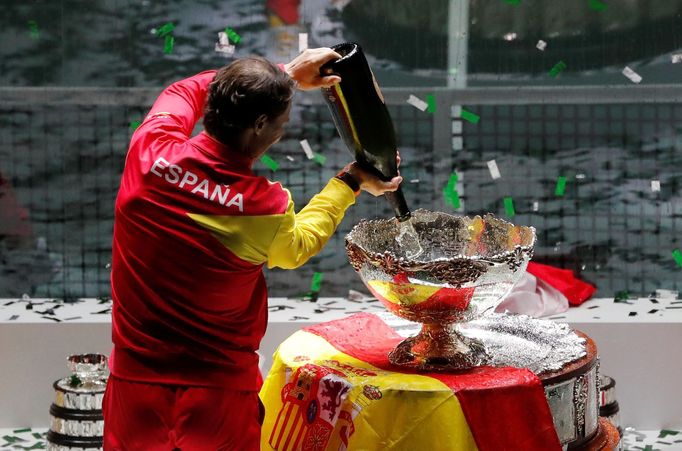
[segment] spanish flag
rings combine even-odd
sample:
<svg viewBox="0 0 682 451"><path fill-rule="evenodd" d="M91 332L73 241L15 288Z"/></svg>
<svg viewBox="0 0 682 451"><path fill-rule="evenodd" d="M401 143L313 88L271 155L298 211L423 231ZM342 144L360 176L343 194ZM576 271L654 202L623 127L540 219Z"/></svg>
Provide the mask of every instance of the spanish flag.
<svg viewBox="0 0 682 451"><path fill-rule="evenodd" d="M274 357L274 363L260 394L266 408L261 445L262 450L439 450L464 451L468 450L497 451L506 450L541 451L562 450L541 382L536 375L525 369L483 367L460 373L416 373L391 366L387 355L403 339L375 315L362 313L344 319L321 324L298 331L281 344Z"/></svg>

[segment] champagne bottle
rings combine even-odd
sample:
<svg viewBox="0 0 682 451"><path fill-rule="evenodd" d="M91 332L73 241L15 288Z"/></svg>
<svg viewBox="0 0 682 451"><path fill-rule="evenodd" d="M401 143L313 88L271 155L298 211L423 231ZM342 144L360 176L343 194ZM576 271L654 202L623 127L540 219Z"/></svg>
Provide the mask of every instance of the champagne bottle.
<svg viewBox="0 0 682 451"><path fill-rule="evenodd" d="M398 174L397 163L397 150L395 134L392 121L381 92L360 46L355 43L342 43L331 48L343 57L324 64L321 68L322 75L335 74L341 76L341 82L329 88L322 88L323 95L330 109L336 127L342 139L357 162L365 169L385 181L389 181ZM411 215L401 188L396 191L383 194L391 205L397 218L401 222L409 219Z"/></svg>

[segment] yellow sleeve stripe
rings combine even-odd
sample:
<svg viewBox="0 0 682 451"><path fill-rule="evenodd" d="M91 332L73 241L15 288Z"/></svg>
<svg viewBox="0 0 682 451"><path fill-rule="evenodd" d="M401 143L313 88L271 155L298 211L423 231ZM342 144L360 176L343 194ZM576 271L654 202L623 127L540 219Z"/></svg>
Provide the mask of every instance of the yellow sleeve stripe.
<svg viewBox="0 0 682 451"><path fill-rule="evenodd" d="M289 205L279 228L268 252L268 268L278 267L286 269L292 269L303 265L306 261L319 252L333 234L344 216L346 209L355 202L355 195L350 187L340 180L333 178L322 191L313 197L310 201L297 215L294 211L294 204L290 197Z"/></svg>
<svg viewBox="0 0 682 451"><path fill-rule="evenodd" d="M285 214L252 216L206 215L187 213L197 224L211 232L220 242L239 258L254 264L264 264L267 260L267 253Z"/></svg>

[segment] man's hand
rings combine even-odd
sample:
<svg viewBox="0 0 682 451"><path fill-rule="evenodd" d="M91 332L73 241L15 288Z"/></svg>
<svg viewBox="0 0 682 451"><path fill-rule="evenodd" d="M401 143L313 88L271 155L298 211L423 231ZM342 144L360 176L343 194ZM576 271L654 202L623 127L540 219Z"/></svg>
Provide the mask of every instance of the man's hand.
<svg viewBox="0 0 682 451"><path fill-rule="evenodd" d="M289 76L297 82L299 89L304 90L310 90L325 87L329 87L341 81L340 77L336 75L320 76L320 67L328 61L341 58L341 55L328 48L317 48L315 49L307 49L300 54L289 63L284 65L285 70Z"/></svg>
<svg viewBox="0 0 682 451"><path fill-rule="evenodd" d="M374 196L378 196L382 195L386 192L396 191L403 180L402 176L396 176L388 182L383 181L371 173L363 169L357 162L354 162L343 168L352 175L358 182L360 186L360 189L366 191Z"/></svg>

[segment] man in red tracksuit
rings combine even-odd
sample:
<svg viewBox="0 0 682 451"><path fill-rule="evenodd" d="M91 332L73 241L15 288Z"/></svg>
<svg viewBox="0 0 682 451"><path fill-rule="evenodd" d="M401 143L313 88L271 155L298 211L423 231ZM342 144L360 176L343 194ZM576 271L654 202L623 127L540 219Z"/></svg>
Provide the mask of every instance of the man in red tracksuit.
<svg viewBox="0 0 682 451"><path fill-rule="evenodd" d="M258 398L258 349L267 325L267 290L261 266L296 268L321 250L362 188L376 196L398 188L400 177L384 183L351 163L297 214L290 193L279 184L254 175L250 166L281 138L289 114L294 87L308 90L338 83L337 76L319 77L319 66L339 55L328 49L307 50L280 68L261 58L241 59L218 71L207 71L171 85L161 94L131 140L115 208L112 270L113 322L113 348L110 359L111 373L103 405L105 450L255 450L259 447L262 407ZM205 131L194 137L189 136L203 114Z"/></svg>

